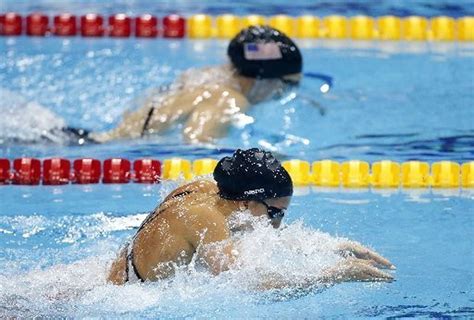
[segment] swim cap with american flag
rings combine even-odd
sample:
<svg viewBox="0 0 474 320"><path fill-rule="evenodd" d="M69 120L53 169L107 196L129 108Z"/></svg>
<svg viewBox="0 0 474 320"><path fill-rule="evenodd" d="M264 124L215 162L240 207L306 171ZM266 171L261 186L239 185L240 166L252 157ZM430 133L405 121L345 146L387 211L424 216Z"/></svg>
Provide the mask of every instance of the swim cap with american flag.
<svg viewBox="0 0 474 320"><path fill-rule="evenodd" d="M254 78L280 78L286 75L298 73L302 72L302 57L298 48L294 42L282 32L269 26L250 26L242 31L232 39L228 47L228 55L233 65L241 75Z"/></svg>

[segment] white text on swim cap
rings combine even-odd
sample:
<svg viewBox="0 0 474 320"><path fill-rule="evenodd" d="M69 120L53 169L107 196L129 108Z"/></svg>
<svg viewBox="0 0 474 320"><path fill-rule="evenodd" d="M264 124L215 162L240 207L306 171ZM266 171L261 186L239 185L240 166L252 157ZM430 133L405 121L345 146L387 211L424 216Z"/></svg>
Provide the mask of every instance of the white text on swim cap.
<svg viewBox="0 0 474 320"><path fill-rule="evenodd" d="M265 191L265 189L263 188L258 188L260 189L256 189L244 191L244 194L247 195L253 195L261 193L264 193Z"/></svg>

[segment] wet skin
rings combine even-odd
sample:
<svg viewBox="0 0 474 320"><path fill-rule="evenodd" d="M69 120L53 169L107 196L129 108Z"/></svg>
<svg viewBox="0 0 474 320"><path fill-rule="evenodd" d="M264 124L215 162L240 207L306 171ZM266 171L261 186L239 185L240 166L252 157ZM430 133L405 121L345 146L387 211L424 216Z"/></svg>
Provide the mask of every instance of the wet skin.
<svg viewBox="0 0 474 320"><path fill-rule="evenodd" d="M206 266L214 276L231 268L239 255L231 239L231 231L229 220L233 213L247 209L254 216L268 216L268 206L286 210L290 203L291 197L285 197L265 200L266 205L257 201L233 201L220 198L217 187L214 182L203 180L188 184L176 189L167 196L154 212L154 217L138 232L133 243L134 263L139 274L143 279L153 281L169 277L174 274L176 266L188 264L195 254L200 263ZM378 268L395 268L390 262L375 252L355 242L343 242L336 252L348 258L343 260L339 265L325 271L323 275L313 279L309 277L307 283L290 283L278 281L278 278L262 279L262 289L295 286L306 286L316 282L332 283L346 281L392 281L393 277ZM114 284L124 284L126 280L127 248L123 248L112 265L107 280ZM281 225L281 217L270 221L274 229ZM184 191L190 193L181 195Z"/></svg>
<svg viewBox="0 0 474 320"><path fill-rule="evenodd" d="M177 122L183 122L182 132L185 140L190 143L204 142L211 143L216 139L225 135L230 124L239 120L251 105L270 99L298 83L302 74L295 74L287 75L280 79L257 79L240 76L230 65L219 66L185 71L182 76L177 79L169 91L150 95L141 107L135 111L125 113L122 120L115 129L105 132L90 133L90 137L99 142L105 142L118 139L131 138L139 138L144 134L158 134L168 129ZM211 78L208 74L219 73L222 77L203 83L194 83L185 75L191 71L204 77ZM148 121L146 121L152 108L154 108Z"/></svg>

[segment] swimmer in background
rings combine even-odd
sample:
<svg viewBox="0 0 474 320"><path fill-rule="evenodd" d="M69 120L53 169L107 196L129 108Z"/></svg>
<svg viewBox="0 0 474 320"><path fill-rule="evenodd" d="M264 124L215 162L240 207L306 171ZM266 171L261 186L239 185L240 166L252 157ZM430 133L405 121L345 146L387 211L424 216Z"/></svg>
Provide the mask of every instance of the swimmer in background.
<svg viewBox="0 0 474 320"><path fill-rule="evenodd" d="M159 92L149 97L139 109L126 114L116 128L106 132L88 134L87 137L97 142L105 142L118 139L139 138L146 135L161 133L177 122L184 121L183 136L187 142L212 142L217 138L224 136L231 123L248 120L244 114L250 106L266 100L280 97L300 82L302 69L302 56L296 44L282 32L267 26L251 26L241 31L229 44L227 53L231 63L225 65L185 71L165 92Z"/></svg>
<svg viewBox="0 0 474 320"><path fill-rule="evenodd" d="M149 214L129 243L119 252L118 256L111 266L108 277L109 282L118 285L131 281L155 281L167 278L174 274L176 266L188 265L193 260L206 267L212 274L216 275L236 267L238 252L230 237L234 231L245 232L249 228L243 223L236 223L233 218L236 213L246 210L256 217L267 217L269 224L278 229L290 203L293 192L292 182L288 173L271 153L255 148L247 150L238 150L230 157L225 157L219 161L213 174L215 182L208 180L203 180L184 185L171 192L155 210ZM281 277L273 276L269 279L261 279L260 289L273 289L291 287L308 287L323 283L329 284L346 281L392 281L394 277L378 268L395 268L390 262L375 252L353 241L341 243L336 252L346 258L338 265L325 271L321 276L307 277L303 283L289 283Z"/></svg>

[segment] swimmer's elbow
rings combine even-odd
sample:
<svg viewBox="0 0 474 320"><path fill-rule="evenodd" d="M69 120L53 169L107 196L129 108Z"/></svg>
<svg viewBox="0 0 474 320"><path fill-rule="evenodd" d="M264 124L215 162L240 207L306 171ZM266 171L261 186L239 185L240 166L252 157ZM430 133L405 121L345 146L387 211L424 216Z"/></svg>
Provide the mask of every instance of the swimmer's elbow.
<svg viewBox="0 0 474 320"><path fill-rule="evenodd" d="M225 255L221 255L218 257L210 257L206 258L209 270L212 274L212 275L217 276L222 273L231 270L233 265L235 262L235 257L231 255L227 255L223 254Z"/></svg>
<svg viewBox="0 0 474 320"><path fill-rule="evenodd" d="M127 271L127 251L125 246L119 254L116 260L112 262L106 281L110 284L117 285L122 285L126 283L128 278Z"/></svg>
<svg viewBox="0 0 474 320"><path fill-rule="evenodd" d="M222 250L206 250L203 257L206 264L210 272L215 276L227 271L231 270L234 266L236 259L235 250L233 250L231 245L230 245Z"/></svg>
<svg viewBox="0 0 474 320"><path fill-rule="evenodd" d="M219 266L217 267L210 267L209 270L213 276L217 276L224 272L228 271L230 270L230 266Z"/></svg>
<svg viewBox="0 0 474 320"><path fill-rule="evenodd" d="M108 284L117 285L124 285L126 282L127 276L125 272L125 270L120 270L117 268L113 266L112 266L111 270L110 270L107 278L106 281Z"/></svg>
<svg viewBox="0 0 474 320"><path fill-rule="evenodd" d="M109 275L108 279L107 277L107 282L108 284L117 285L123 285L127 282L126 281L124 277L116 277L113 275Z"/></svg>

